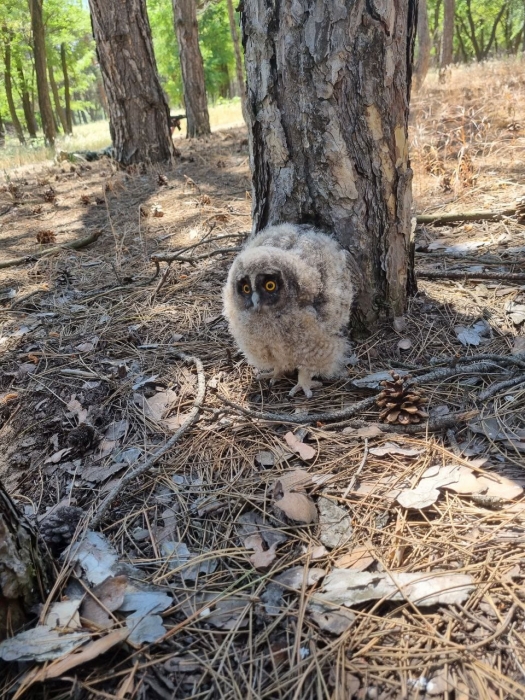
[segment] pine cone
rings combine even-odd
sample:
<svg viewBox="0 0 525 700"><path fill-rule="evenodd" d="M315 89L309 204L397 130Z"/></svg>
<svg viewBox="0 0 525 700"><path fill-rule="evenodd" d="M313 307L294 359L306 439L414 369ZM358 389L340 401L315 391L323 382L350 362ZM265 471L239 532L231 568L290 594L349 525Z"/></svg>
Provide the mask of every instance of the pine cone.
<svg viewBox="0 0 525 700"><path fill-rule="evenodd" d="M73 506L62 506L41 521L39 529L43 539L55 555L58 554L70 544L75 534L80 520L84 513L83 509Z"/></svg>
<svg viewBox="0 0 525 700"><path fill-rule="evenodd" d="M376 400L377 405L382 409L379 416L379 420L389 423L398 423L402 425L407 425L413 423L419 423L429 415L422 409L422 405L426 403L426 399L422 397L414 387L407 387L406 382L409 376L402 377L391 371L392 381L388 380L381 383L384 388L379 395Z"/></svg>

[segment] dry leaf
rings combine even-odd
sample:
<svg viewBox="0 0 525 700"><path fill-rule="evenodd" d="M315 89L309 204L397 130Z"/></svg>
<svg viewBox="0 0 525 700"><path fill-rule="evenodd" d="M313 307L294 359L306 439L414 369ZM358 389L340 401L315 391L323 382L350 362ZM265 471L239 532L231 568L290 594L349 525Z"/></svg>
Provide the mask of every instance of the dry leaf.
<svg viewBox="0 0 525 700"><path fill-rule="evenodd" d="M112 546L102 534L88 530L84 538L80 541L75 542L70 546L68 554L68 560L71 564L77 562L82 568L88 581L93 585L98 585L113 574L113 567L117 564L118 556L116 549Z"/></svg>
<svg viewBox="0 0 525 700"><path fill-rule="evenodd" d="M439 497L440 491L434 488L426 489L407 489L400 492L397 497L398 503L406 508L419 509L423 509L435 503Z"/></svg>
<svg viewBox="0 0 525 700"><path fill-rule="evenodd" d="M87 642L91 636L84 632L67 634L51 629L46 625L40 625L35 628L23 631L12 637L0 642L0 657L6 661L34 661L41 662L58 658L72 651Z"/></svg>
<svg viewBox="0 0 525 700"><path fill-rule="evenodd" d="M286 492L280 499L275 501L275 506L279 509L289 518L298 522L307 523L312 523L317 521L318 517L317 510L312 500L305 493Z"/></svg>
<svg viewBox="0 0 525 700"><path fill-rule="evenodd" d="M286 570L273 578L274 583L277 583L284 587L298 591L304 587L311 587L326 575L325 569L319 568L307 568L303 566L297 566Z"/></svg>
<svg viewBox="0 0 525 700"><path fill-rule="evenodd" d="M378 425L372 423L372 425L357 429L356 436L364 438L371 438L381 436L383 432Z"/></svg>
<svg viewBox="0 0 525 700"><path fill-rule="evenodd" d="M406 319L403 315L399 317L395 317L393 323L393 327L395 331L400 333L406 330L407 324Z"/></svg>
<svg viewBox="0 0 525 700"><path fill-rule="evenodd" d="M523 492L523 488L517 483L505 477L493 474L489 476L482 476L477 479L478 483L484 490L486 489L485 495L495 498L501 498L507 500L511 500L520 496Z"/></svg>
<svg viewBox="0 0 525 700"><path fill-rule="evenodd" d="M364 571L376 560L370 554L369 549L365 546L358 546L350 551L350 552L336 559L333 565L337 568L346 569L351 569L359 571Z"/></svg>
<svg viewBox="0 0 525 700"><path fill-rule="evenodd" d="M419 573L374 573L337 569L326 576L323 582L320 593L314 593L311 599L313 604L343 605L351 607L366 601L384 599L401 601L407 599L418 606L432 606L438 604L455 604L464 602L475 589L474 579L470 575L445 572Z"/></svg>
<svg viewBox="0 0 525 700"><path fill-rule="evenodd" d="M276 557L276 550L277 544L275 543L269 548L265 550L263 544L263 540L260 534L253 534L246 538L243 545L248 549L254 550L254 554L249 558L255 569L267 569L272 564Z"/></svg>
<svg viewBox="0 0 525 700"><path fill-rule="evenodd" d="M511 352L514 355L521 354L525 354L525 336L516 336L513 342L513 346Z"/></svg>
<svg viewBox="0 0 525 700"><path fill-rule="evenodd" d="M44 625L52 629L60 628L63 632L64 629L79 629L81 626L78 610L83 599L79 598L78 599L66 600L53 603L50 607L44 621Z"/></svg>
<svg viewBox="0 0 525 700"><path fill-rule="evenodd" d="M107 611L112 612L119 609L123 602L127 584L127 577L122 575L121 576L109 577L92 589L86 596L82 604L81 613L82 617L92 622L99 627L103 628L112 626L115 622L110 616Z"/></svg>
<svg viewBox="0 0 525 700"><path fill-rule="evenodd" d="M319 627L322 630L338 636L347 631L353 624L356 618L354 613L343 608L335 608L331 610L326 609L322 606L318 606L311 604L306 608L309 615ZM350 694L348 698L352 697Z"/></svg>
<svg viewBox="0 0 525 700"><path fill-rule="evenodd" d="M383 446L375 448L371 448L368 452L377 456L383 456L387 455L396 454L407 456L417 456L423 453L423 449L405 448L396 443L386 442Z"/></svg>
<svg viewBox="0 0 525 700"><path fill-rule="evenodd" d="M48 464L50 463L55 464L61 461L64 456L71 452L71 448L64 448L59 450L45 460L43 464Z"/></svg>
<svg viewBox="0 0 525 700"><path fill-rule="evenodd" d="M307 472L301 469L296 469L285 473L279 476L278 482L280 483L283 492L295 491L294 492L304 491L306 486L312 485L312 476ZM271 490L275 490L276 482Z"/></svg>
<svg viewBox="0 0 525 700"><path fill-rule="evenodd" d="M316 450L311 446L304 443L292 432L289 432L285 434L284 438L289 447L296 453L304 460L307 461L313 459L316 455Z"/></svg>
<svg viewBox="0 0 525 700"><path fill-rule="evenodd" d="M331 550L347 543L352 537L353 530L349 513L346 509L339 506L328 498L320 497L318 500L320 533L319 538L322 543Z"/></svg>
<svg viewBox="0 0 525 700"><path fill-rule="evenodd" d="M87 410L83 409L80 403L76 398L74 393L67 405L67 407L70 411L76 415L79 424L85 422L87 418L88 414Z"/></svg>

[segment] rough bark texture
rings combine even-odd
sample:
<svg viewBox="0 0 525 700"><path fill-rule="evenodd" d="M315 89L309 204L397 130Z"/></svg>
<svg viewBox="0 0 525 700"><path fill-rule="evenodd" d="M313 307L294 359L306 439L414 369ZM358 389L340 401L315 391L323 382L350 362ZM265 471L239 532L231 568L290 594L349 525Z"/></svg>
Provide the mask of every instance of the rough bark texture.
<svg viewBox="0 0 525 700"><path fill-rule="evenodd" d="M42 4L42 0L30 0L31 20L31 25L33 36L33 48L39 108L45 139L49 145L53 145L55 140L55 127L48 85L47 78L45 36L45 31L43 19Z"/></svg>
<svg viewBox="0 0 525 700"><path fill-rule="evenodd" d="M36 138L37 136L38 127L33 109L31 97L24 74L22 62L19 56L16 60L16 65L23 107L24 115L30 138Z"/></svg>
<svg viewBox="0 0 525 700"><path fill-rule="evenodd" d="M454 33L455 11L455 0L444 0L444 10L443 29L441 45L440 62L439 68L440 70L440 74L443 76L446 69L452 62L453 58L453 43Z"/></svg>
<svg viewBox="0 0 525 700"><path fill-rule="evenodd" d="M12 81L11 54L11 49L9 41L6 39L4 46L4 63L5 67L4 76L5 91L11 120L12 123L20 143L25 143L24 133L20 122L18 118L13 96Z"/></svg>
<svg viewBox="0 0 525 700"><path fill-rule="evenodd" d="M175 30L178 43L183 85L188 137L199 137L211 134L204 77L203 61L198 42L198 29L195 0L173 0L173 7Z"/></svg>
<svg viewBox="0 0 525 700"><path fill-rule="evenodd" d="M414 69L414 78L415 88L418 89L422 86L428 71L430 62L431 40L429 28L428 15L427 0L419 0L418 5L417 38L418 51Z"/></svg>
<svg viewBox="0 0 525 700"><path fill-rule="evenodd" d="M2 118L1 113L0 116L0 148L4 148L5 146L5 137L6 139L5 125Z"/></svg>
<svg viewBox="0 0 525 700"><path fill-rule="evenodd" d="M236 69L236 74L244 119L247 120L246 109L246 91L242 63L242 59L239 36L234 12L233 1L231 0L227 0L227 4L231 36L234 49Z"/></svg>
<svg viewBox="0 0 525 700"><path fill-rule="evenodd" d="M145 0L120 0L114 3L103 0L89 0L98 56L108 103L111 135L116 159L124 165L139 162L163 162L171 160L175 155L169 128L169 107L160 83L153 51L152 41Z"/></svg>
<svg viewBox="0 0 525 700"><path fill-rule="evenodd" d="M43 601L47 578L45 565L39 551L35 532L24 516L18 511L0 482L0 640L12 634L26 622L29 609L36 603Z"/></svg>
<svg viewBox="0 0 525 700"><path fill-rule="evenodd" d="M346 3L341 0L284 0L276 5L268 0L245 0L241 20L247 75L251 166L253 177L253 232L279 222L309 223L335 235L342 245L353 253L364 279L357 305L368 322L382 315L401 315L405 308L407 289L413 279L408 267L411 227L411 172L407 147L407 125L416 16L416 0L393 0Z"/></svg>
<svg viewBox="0 0 525 700"><path fill-rule="evenodd" d="M54 77L54 73L53 68L50 61L48 61L49 82L50 82L52 92L55 105L55 109L63 131L67 134L67 124L65 112L60 102L60 98L57 84Z"/></svg>
<svg viewBox="0 0 525 700"><path fill-rule="evenodd" d="M65 43L61 43L61 62L64 84L65 113L67 130L66 133L71 134L73 133L73 126L71 106L70 86L67 62L67 55Z"/></svg>

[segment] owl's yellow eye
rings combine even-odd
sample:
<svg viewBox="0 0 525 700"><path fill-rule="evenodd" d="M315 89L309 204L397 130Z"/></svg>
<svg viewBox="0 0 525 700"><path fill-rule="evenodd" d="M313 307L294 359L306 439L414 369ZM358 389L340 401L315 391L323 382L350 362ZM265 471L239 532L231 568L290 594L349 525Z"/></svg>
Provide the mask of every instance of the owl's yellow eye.
<svg viewBox="0 0 525 700"><path fill-rule="evenodd" d="M276 283L274 281L270 280L265 283L265 289L267 292L271 292L275 291L276 287Z"/></svg>
<svg viewBox="0 0 525 700"><path fill-rule="evenodd" d="M249 285L245 283L242 287L242 292L245 294L249 294L250 292L250 287Z"/></svg>

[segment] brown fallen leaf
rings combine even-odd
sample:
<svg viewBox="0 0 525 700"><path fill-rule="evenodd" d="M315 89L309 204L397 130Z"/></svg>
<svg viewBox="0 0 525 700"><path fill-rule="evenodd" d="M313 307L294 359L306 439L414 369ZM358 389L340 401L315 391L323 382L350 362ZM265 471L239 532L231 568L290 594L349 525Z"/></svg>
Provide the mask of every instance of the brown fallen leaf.
<svg viewBox="0 0 525 700"><path fill-rule="evenodd" d="M505 477L493 474L489 476L480 476L477 480L483 489L487 489L485 494L494 498L501 498L507 500L512 500L523 494L523 488L517 483Z"/></svg>
<svg viewBox="0 0 525 700"><path fill-rule="evenodd" d="M378 456L382 456L395 454L407 456L417 456L423 453L423 449L407 448L401 447L398 443L386 442L382 447L372 448L369 450L370 454Z"/></svg>
<svg viewBox="0 0 525 700"><path fill-rule="evenodd" d="M289 447L303 459L303 460L308 461L313 459L316 455L316 450L310 445L304 443L291 431L285 434L284 438Z"/></svg>
<svg viewBox="0 0 525 700"><path fill-rule="evenodd" d="M285 492L280 499L275 501L275 506L279 509L289 518L298 522L307 523L312 523L318 521L318 515L317 510L312 500L305 493Z"/></svg>
<svg viewBox="0 0 525 700"><path fill-rule="evenodd" d="M297 566L286 570L273 578L273 581L283 586L297 591L302 589L303 585L307 587L311 587L326 575L326 570L321 568L307 568L303 566Z"/></svg>
<svg viewBox="0 0 525 700"><path fill-rule="evenodd" d="M279 476L279 480L283 492L300 492L305 491L305 487L312 484L312 475L301 469L295 469L295 470L287 472Z"/></svg>
<svg viewBox="0 0 525 700"><path fill-rule="evenodd" d="M265 550L263 544L263 540L260 534L253 534L245 539L244 544L247 549L254 549L254 554L250 556L250 560L256 569L267 569L272 564L276 557L276 551L277 543L272 544L272 546Z"/></svg>
<svg viewBox="0 0 525 700"><path fill-rule="evenodd" d="M325 609L311 604L307 609L309 615L322 631L328 632L336 636L340 635L351 627L355 621L356 617L354 613L343 608L335 608L332 610ZM348 695L349 698L353 696Z"/></svg>
<svg viewBox="0 0 525 700"><path fill-rule="evenodd" d="M100 628L110 627L115 623L108 613L116 610L122 605L128 581L125 575L106 578L103 582L94 587L86 596L81 607L81 616L85 619L90 621Z"/></svg>
<svg viewBox="0 0 525 700"><path fill-rule="evenodd" d="M369 549L365 546L357 546L348 553L336 559L334 563L336 568L347 569L351 569L359 571L364 571L376 560L370 554Z"/></svg>

